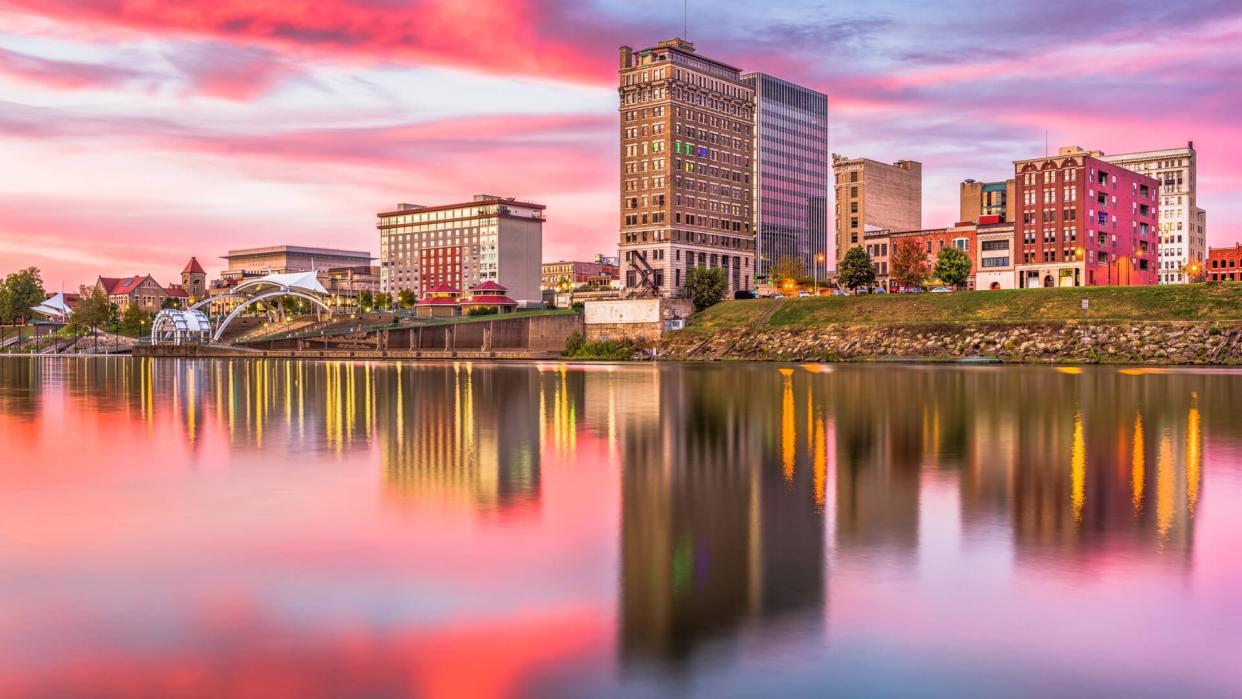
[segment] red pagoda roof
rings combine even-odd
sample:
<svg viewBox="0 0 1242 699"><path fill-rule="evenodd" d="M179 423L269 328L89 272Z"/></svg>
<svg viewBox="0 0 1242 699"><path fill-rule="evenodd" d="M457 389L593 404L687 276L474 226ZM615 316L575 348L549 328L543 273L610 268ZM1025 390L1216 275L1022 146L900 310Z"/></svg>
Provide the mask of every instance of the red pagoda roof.
<svg viewBox="0 0 1242 699"><path fill-rule="evenodd" d="M195 257L192 257L181 274L188 274L192 273L197 274L205 274L204 270Z"/></svg>
<svg viewBox="0 0 1242 699"><path fill-rule="evenodd" d="M460 290L448 284L440 284L426 293L431 294L459 294Z"/></svg>
<svg viewBox="0 0 1242 699"><path fill-rule="evenodd" d="M421 306L444 305L454 306L458 304L458 300L454 298L444 297L429 297L417 302L414 306Z"/></svg>
<svg viewBox="0 0 1242 699"><path fill-rule="evenodd" d="M500 285L494 281L488 280L470 288L472 292L498 292L502 295L509 290L505 286Z"/></svg>
<svg viewBox="0 0 1242 699"><path fill-rule="evenodd" d="M517 302L510 298L504 295L496 295L485 294L481 295L476 295L469 299L463 299L461 303L463 305L506 306L516 306Z"/></svg>

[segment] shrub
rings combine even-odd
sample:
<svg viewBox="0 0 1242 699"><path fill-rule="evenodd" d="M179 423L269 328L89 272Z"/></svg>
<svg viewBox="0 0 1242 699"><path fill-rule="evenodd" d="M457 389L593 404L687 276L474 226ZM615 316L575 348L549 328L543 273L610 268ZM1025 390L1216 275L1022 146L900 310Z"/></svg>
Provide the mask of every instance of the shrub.
<svg viewBox="0 0 1242 699"><path fill-rule="evenodd" d="M688 273L685 287L688 295L694 303L696 311L701 311L723 300L727 290L727 285L723 269L717 268L695 267Z"/></svg>
<svg viewBox="0 0 1242 699"><path fill-rule="evenodd" d="M564 350L562 355L571 357L581 350L585 342L584 336L579 331L575 331L567 337Z"/></svg>

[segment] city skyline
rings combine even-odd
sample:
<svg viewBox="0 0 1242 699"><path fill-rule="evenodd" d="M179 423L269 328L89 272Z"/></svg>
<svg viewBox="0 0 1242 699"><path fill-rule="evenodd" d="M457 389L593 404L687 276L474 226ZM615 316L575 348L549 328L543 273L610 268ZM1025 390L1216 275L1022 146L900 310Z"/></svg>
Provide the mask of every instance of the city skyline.
<svg viewBox="0 0 1242 699"><path fill-rule="evenodd" d="M0 160L27 165L0 170L0 263L7 269L39 265L48 288L73 290L102 273L143 272L169 282L192 254L215 276L225 249L283 242L379 251L373 213L394 201L456 201L483 190L548 204L544 259L591 259L617 241L616 46L652 44L684 33L681 13L654 3L564 5L546 2L425 3L334 2L270 6L228 1L186 12L163 6L0 0ZM1242 236L1242 139L1230 116L1238 99L1229 89L1239 58L1225 49L1242 38L1242 8L1211 2L1169 4L1140 2L1122 5L1053 3L1017 11L995 5L961 3L911 12L894 3L873 4L866 13L785 4L690 8L688 37L707 55L785 78L829 95L829 150L889 162L907 158L924 163L923 226L940 227L956 222L961 180L1011 177L1013 163L1071 143L1112 154L1175 147L1193 139L1199 151L1199 205L1212 213L1207 246L1228 246ZM476 31L483 19L507 25L496 37Z"/></svg>

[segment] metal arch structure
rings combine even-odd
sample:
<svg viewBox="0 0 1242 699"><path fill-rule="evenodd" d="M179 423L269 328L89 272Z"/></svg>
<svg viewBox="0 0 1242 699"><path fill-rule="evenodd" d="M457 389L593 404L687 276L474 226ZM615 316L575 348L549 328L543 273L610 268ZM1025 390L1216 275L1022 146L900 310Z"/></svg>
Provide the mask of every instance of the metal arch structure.
<svg viewBox="0 0 1242 699"><path fill-rule="evenodd" d="M211 327L208 318L201 312L196 310L164 309L159 312L153 321L150 337L152 344L164 344L168 343L179 345L187 341L203 342L211 337Z"/></svg>
<svg viewBox="0 0 1242 699"><path fill-rule="evenodd" d="M242 282L225 293L203 299L189 307L186 311L204 315L203 308L222 301L240 301L239 305L226 315L211 333L211 342L219 342L225 330L245 309L257 303L284 297L293 297L306 300L326 311L330 317L334 311L323 299L329 294L319 281L315 271L270 274Z"/></svg>
<svg viewBox="0 0 1242 699"><path fill-rule="evenodd" d="M290 296L305 299L325 310L330 316L333 312L332 308L325 303L322 299L312 293L294 288L287 287L265 292L247 298L226 316L216 329L212 337L212 342L218 342L230 323L248 307L256 303L273 299Z"/></svg>

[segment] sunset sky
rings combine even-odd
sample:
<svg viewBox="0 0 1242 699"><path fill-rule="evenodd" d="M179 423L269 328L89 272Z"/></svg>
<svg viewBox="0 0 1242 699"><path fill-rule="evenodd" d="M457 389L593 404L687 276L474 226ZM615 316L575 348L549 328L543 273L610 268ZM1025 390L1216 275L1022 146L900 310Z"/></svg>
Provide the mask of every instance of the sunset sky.
<svg viewBox="0 0 1242 699"><path fill-rule="evenodd" d="M616 47L645 46L682 33L681 7L663 0L560 2L549 0L316 0L0 0L0 273L36 264L50 289L71 289L96 277L148 273L171 283L192 254L214 275L227 248L285 243L379 250L374 214L399 202L444 203L484 192L543 202L549 206L544 236L545 260L617 253ZM689 37L704 54L806 84L829 94L831 151L883 160L912 159L924 162L924 226L950 225L957 217L957 183L964 178L999 179L1012 173L1011 160L1043 154L1045 140L1113 152L1197 145L1200 203L1208 212L1209 245L1242 240L1242 5L1236 1L1055 0L1026 4L956 0L915 5L903 0L868 2L694 2L690 3Z"/></svg>

